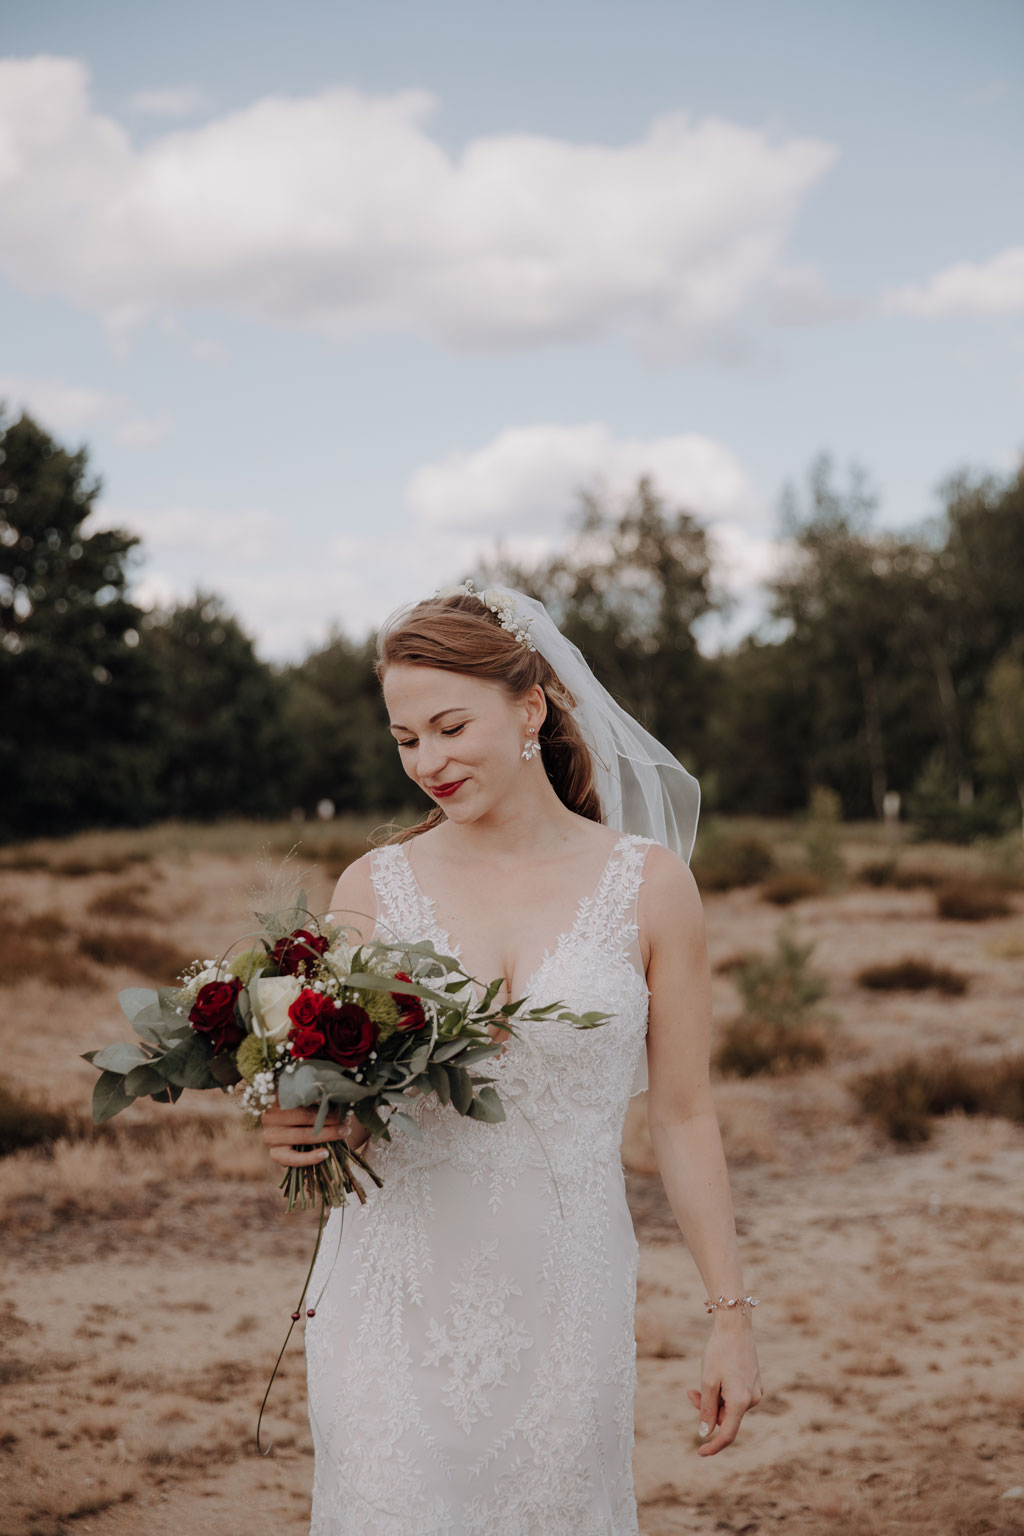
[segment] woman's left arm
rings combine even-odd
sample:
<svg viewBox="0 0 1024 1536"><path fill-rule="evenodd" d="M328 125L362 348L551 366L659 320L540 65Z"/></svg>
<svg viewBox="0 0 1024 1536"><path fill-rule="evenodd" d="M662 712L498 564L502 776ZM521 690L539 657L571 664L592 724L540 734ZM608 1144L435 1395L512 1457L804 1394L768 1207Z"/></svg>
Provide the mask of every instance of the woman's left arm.
<svg viewBox="0 0 1024 1536"><path fill-rule="evenodd" d="M696 884L688 867L668 851L652 846L647 857L639 911L640 928L649 949L647 976L651 996L648 1032L648 1121L652 1143L668 1201L711 1298L744 1296L728 1172L710 1087L711 988L703 911ZM716 1309L703 1358L700 1390L687 1393L700 1412L700 1434L711 1437L699 1449L699 1455L714 1455L735 1439L743 1414L763 1397L749 1310Z"/></svg>

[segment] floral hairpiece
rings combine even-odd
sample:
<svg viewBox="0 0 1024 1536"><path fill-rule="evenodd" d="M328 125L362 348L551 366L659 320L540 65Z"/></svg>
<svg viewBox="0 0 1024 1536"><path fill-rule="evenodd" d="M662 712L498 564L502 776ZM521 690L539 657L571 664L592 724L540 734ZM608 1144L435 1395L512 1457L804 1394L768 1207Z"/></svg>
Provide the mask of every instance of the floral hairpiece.
<svg viewBox="0 0 1024 1536"><path fill-rule="evenodd" d="M496 589L489 588L480 593L476 592L472 581L467 579L463 584L438 589L435 594L439 599L463 594L475 597L497 616L501 627L512 635L530 651L537 651L529 633L529 629L533 621L532 617L524 619L520 616L512 598Z"/></svg>

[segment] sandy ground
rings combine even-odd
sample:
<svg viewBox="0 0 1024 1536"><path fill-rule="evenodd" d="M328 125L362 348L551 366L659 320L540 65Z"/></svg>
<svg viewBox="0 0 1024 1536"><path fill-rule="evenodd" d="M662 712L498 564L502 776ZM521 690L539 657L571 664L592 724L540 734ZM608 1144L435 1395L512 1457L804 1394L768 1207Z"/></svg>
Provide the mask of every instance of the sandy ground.
<svg viewBox="0 0 1024 1536"><path fill-rule="evenodd" d="M1022 1536L1024 1522L1024 1130L1000 1119L948 1118L923 1148L897 1150L860 1116L847 1085L854 1073L939 1044L960 1045L984 1060L1024 1041L1024 897L1012 917L974 924L937 921L930 891L851 887L798 906L795 924L829 981L830 1063L800 1076L718 1085L718 1105L729 1155L748 1287L763 1297L755 1318L766 1396L726 1453L700 1460L686 1388L697 1384L704 1335L703 1288L671 1216L650 1151L642 1097L632 1102L622 1151L642 1256L636 1322L639 1360L635 1477L643 1536L765 1532ZM252 1442L260 1399L303 1277L313 1233L309 1217L285 1217L260 1147L220 1095L171 1110L139 1105L117 1123L134 1132L0 1161L4 1238L0 1298L0 1536L271 1536L306 1530L312 1457L304 1400L301 1343L294 1336L268 1410L269 1457L257 1457ZM182 850L120 872L69 877L41 870L0 872L4 916L63 917L69 932L119 922L156 934L186 955L210 950L243 929L253 865L236 856ZM94 1076L77 1052L129 1034L112 1001L119 987L152 979L129 968L91 965L92 988L62 989L40 972L3 989L6 1082L57 1104L86 1104ZM749 890L705 898L712 961L770 945L781 913ZM863 964L924 953L971 976L965 996L866 992L854 979ZM716 1017L726 1020L739 1004L727 974L715 974ZM126 889L136 912L119 920L89 912ZM312 905L324 905L331 887L326 871L310 870Z"/></svg>

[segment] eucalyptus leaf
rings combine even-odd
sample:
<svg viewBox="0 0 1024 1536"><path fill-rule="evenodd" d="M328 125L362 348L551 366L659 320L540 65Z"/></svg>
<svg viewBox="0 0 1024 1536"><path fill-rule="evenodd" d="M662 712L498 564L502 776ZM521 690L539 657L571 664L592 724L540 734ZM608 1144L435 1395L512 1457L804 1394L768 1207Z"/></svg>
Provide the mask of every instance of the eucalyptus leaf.
<svg viewBox="0 0 1024 1536"><path fill-rule="evenodd" d="M403 1111L395 1109L389 1118L388 1125L392 1127L397 1126L411 1134L420 1141L423 1135L422 1128L413 1118Z"/></svg>
<svg viewBox="0 0 1024 1536"><path fill-rule="evenodd" d="M445 1069L448 1075L451 1091L451 1101L456 1110L463 1115L467 1114L473 1098L473 1086L468 1073L456 1066L448 1065Z"/></svg>
<svg viewBox="0 0 1024 1536"><path fill-rule="evenodd" d="M445 1062L467 1048L465 1038L459 1038L454 1040L447 1041L434 1049L431 1056L431 1060L436 1063Z"/></svg>
<svg viewBox="0 0 1024 1536"><path fill-rule="evenodd" d="M122 990L119 995L119 1003L127 1018L134 1023L139 1014L147 1008L157 1004L157 992L153 989L133 987Z"/></svg>
<svg viewBox="0 0 1024 1536"><path fill-rule="evenodd" d="M155 1063L166 1080L183 1088L206 1090L216 1087L218 1083L210 1068L211 1058L208 1046L191 1031L189 1037L177 1042L162 1058L158 1058Z"/></svg>
<svg viewBox="0 0 1024 1536"><path fill-rule="evenodd" d="M102 1071L94 1087L92 1106L94 1123L99 1124L105 1123L133 1102L131 1096L125 1092L123 1075L111 1071Z"/></svg>
<svg viewBox="0 0 1024 1536"><path fill-rule="evenodd" d="M470 1117L489 1123L500 1123L506 1119L504 1107L493 1089L482 1088L472 1102L468 1112Z"/></svg>
<svg viewBox="0 0 1024 1536"><path fill-rule="evenodd" d="M117 1042L101 1049L93 1057L93 1064L99 1069L124 1075L136 1067L148 1063L149 1057L141 1046L127 1042Z"/></svg>
<svg viewBox="0 0 1024 1536"><path fill-rule="evenodd" d="M451 1089L447 1071L444 1067L436 1063L432 1062L426 1067L431 1086L442 1105L447 1105L451 1098Z"/></svg>
<svg viewBox="0 0 1024 1536"><path fill-rule="evenodd" d="M156 1095L166 1092L168 1086L166 1080L156 1068L147 1064L135 1067L124 1076L124 1090L132 1098Z"/></svg>
<svg viewBox="0 0 1024 1536"><path fill-rule="evenodd" d="M330 1100L326 1094L322 1097L319 1106L313 1128L313 1132L316 1136L323 1130L331 1105Z"/></svg>
<svg viewBox="0 0 1024 1536"><path fill-rule="evenodd" d="M290 1109L307 1106L316 1100L322 1090L315 1068L307 1061L296 1067L294 1071L284 1071L279 1078L278 1095L280 1106L285 1109Z"/></svg>

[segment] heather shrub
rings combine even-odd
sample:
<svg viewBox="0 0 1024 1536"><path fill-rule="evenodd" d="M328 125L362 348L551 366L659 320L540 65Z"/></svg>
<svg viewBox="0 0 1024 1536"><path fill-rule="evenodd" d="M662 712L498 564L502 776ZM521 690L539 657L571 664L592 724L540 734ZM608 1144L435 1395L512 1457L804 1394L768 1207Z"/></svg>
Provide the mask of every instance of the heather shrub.
<svg viewBox="0 0 1024 1536"><path fill-rule="evenodd" d="M821 876L808 870L791 870L782 872L765 881L759 890L762 898L778 906L789 906L800 900L823 894L825 886Z"/></svg>
<svg viewBox="0 0 1024 1536"><path fill-rule="evenodd" d="M743 1077L789 1072L822 1062L827 1054L827 1039L822 1021L815 1015L815 1007L828 991L825 979L808 965L814 945L799 945L788 923L780 926L773 955L738 958L730 970L743 999L742 1012L723 1026L714 1064L723 1074Z"/></svg>
<svg viewBox="0 0 1024 1536"><path fill-rule="evenodd" d="M920 991L932 988L951 996L964 995L970 978L952 968L935 965L929 958L909 956L895 962L864 967L857 975L857 981L863 987L874 990L899 990Z"/></svg>
<svg viewBox="0 0 1024 1536"><path fill-rule="evenodd" d="M962 879L948 881L936 890L936 910L939 917L950 920L976 922L1013 915L1014 907L1005 891L992 883L980 880Z"/></svg>

